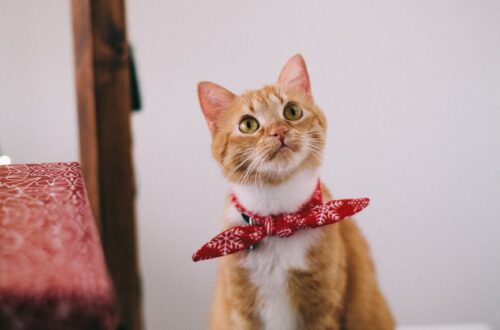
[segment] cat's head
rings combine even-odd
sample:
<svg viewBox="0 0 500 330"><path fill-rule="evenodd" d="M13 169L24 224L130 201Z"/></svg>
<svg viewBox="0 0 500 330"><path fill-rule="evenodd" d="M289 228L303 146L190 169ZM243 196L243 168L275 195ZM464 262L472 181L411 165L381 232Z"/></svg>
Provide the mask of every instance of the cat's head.
<svg viewBox="0 0 500 330"><path fill-rule="evenodd" d="M236 95L224 88L211 82L201 82L198 86L198 94L201 107L212 136L212 154L221 165L225 176L232 182L243 184L278 184L285 181L298 171L319 167L325 140L326 122L324 115L314 102L312 97L309 77L305 63L301 55L294 55L284 66L275 85L266 86L260 89L249 91L241 95Z"/></svg>

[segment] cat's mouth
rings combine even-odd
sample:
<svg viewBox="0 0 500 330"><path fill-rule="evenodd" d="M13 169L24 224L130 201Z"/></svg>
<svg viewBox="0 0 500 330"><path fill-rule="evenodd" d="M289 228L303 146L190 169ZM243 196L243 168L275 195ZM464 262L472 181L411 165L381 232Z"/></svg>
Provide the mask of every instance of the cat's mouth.
<svg viewBox="0 0 500 330"><path fill-rule="evenodd" d="M307 156L307 149L305 149L305 145L298 138L288 138L283 141L277 141L275 140L272 146L268 146L268 150L266 158L257 168L257 172L270 175L274 178L282 176L294 172Z"/></svg>
<svg viewBox="0 0 500 330"><path fill-rule="evenodd" d="M296 147L291 144L286 142L287 141L283 141L271 152L270 156L270 160L281 158L287 158L291 156L296 150Z"/></svg>

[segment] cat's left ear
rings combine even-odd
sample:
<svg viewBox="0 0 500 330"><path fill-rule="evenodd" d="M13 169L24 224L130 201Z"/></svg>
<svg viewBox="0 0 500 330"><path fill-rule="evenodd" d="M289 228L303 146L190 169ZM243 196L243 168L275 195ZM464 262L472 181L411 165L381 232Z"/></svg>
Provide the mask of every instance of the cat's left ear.
<svg viewBox="0 0 500 330"><path fill-rule="evenodd" d="M229 108L235 98L234 94L221 86L211 82L200 82L198 85L198 96L202 110L211 133L214 134L218 128L217 122L223 110Z"/></svg>
<svg viewBox="0 0 500 330"><path fill-rule="evenodd" d="M278 80L278 84L297 91L303 93L308 97L312 99L311 88L309 76L305 62L303 58L300 54L297 54L291 57L283 68L279 76Z"/></svg>

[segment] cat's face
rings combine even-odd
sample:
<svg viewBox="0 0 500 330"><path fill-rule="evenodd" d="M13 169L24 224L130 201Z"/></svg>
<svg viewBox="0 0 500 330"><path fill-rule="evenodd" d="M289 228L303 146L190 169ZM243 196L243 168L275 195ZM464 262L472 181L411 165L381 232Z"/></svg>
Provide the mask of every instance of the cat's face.
<svg viewBox="0 0 500 330"><path fill-rule="evenodd" d="M215 84L207 82L199 83L198 90L202 109L213 137L212 152L215 159L221 164L225 176L232 182L243 184L277 184L286 180L292 175L305 168L319 167L325 138L326 122L321 110L314 104L310 91L309 79L304 61L299 54L290 59L282 71L276 85L264 87L258 90L250 91L238 96Z"/></svg>

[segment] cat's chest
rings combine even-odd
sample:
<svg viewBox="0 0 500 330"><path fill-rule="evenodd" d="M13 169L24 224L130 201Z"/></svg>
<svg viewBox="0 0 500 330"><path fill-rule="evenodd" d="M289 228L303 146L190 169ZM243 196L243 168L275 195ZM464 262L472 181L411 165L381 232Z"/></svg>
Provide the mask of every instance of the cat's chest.
<svg viewBox="0 0 500 330"><path fill-rule="evenodd" d="M308 253L311 248L319 239L322 231L316 230L302 230L287 238L275 237L268 237L259 242L257 248L242 255L241 264L248 272L248 276L251 282L257 289L259 303L256 307L264 329L269 330L296 329L297 315L293 310L288 288L288 275L291 269L308 270ZM233 191L242 205L249 210L261 215L289 213L295 212L311 197L318 183L318 177L315 169L300 171L286 182L280 185L263 187L258 185L233 185ZM229 206L227 216L230 225L244 225L241 215L234 206Z"/></svg>
<svg viewBox="0 0 500 330"><path fill-rule="evenodd" d="M261 241L255 249L246 253L241 260L241 264L248 272L249 279L257 289L259 300L259 304L257 310L263 325L263 328L267 330L288 329L296 329L297 313L293 311L288 288L288 272L293 269L307 270L308 258L308 253L310 249L319 239L320 231L312 230L306 230L298 232L292 236L287 238L275 237L268 237ZM230 213L234 222L240 221L241 215L234 210Z"/></svg>

